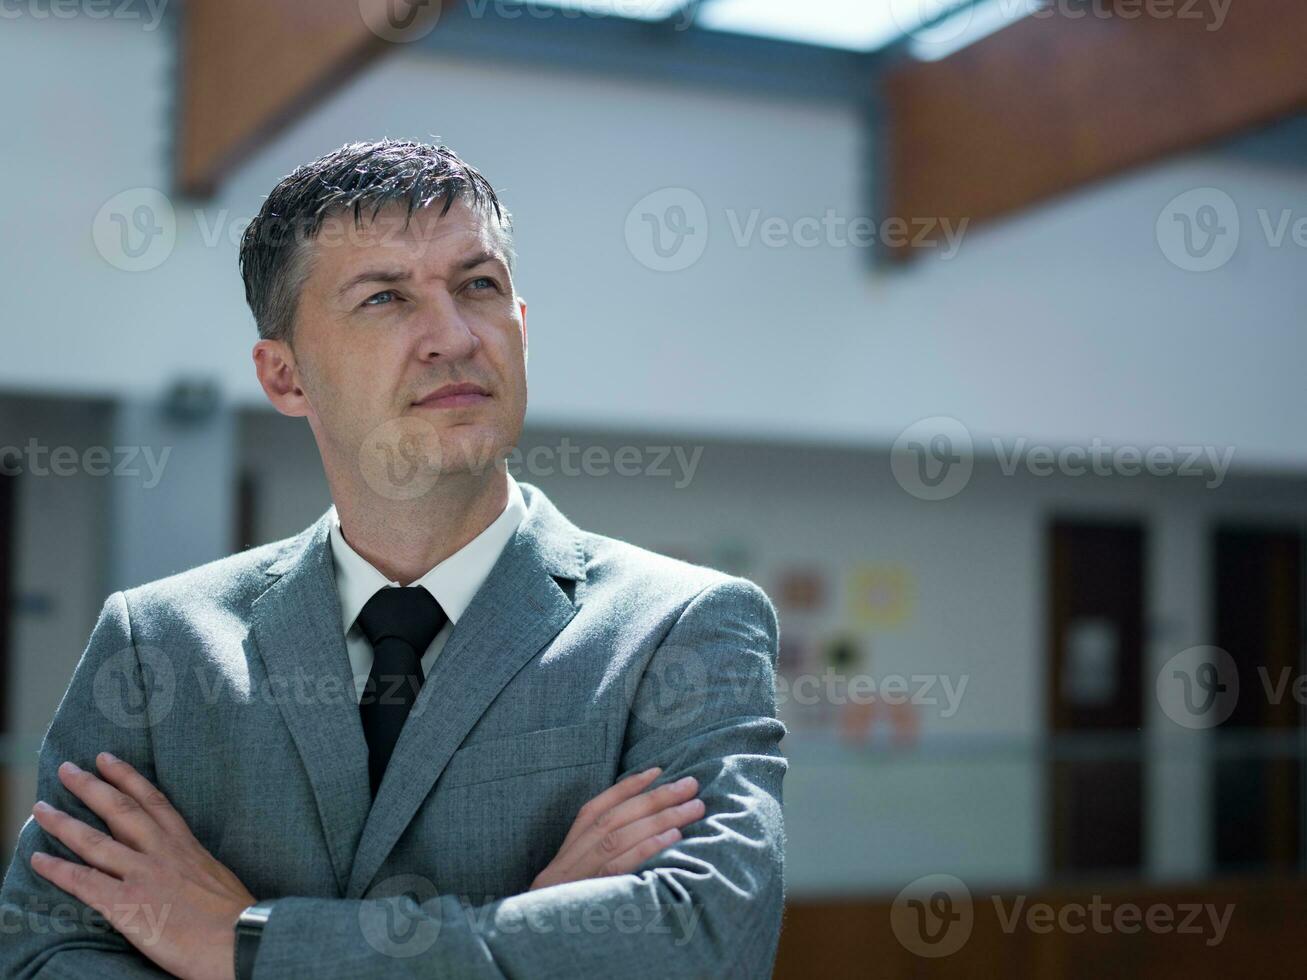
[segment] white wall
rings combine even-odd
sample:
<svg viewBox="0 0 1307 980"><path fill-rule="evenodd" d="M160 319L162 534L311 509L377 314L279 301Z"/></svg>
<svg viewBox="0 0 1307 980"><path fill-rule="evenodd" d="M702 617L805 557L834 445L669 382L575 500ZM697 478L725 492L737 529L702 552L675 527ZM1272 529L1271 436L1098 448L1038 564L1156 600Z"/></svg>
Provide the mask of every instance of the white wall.
<svg viewBox="0 0 1307 980"><path fill-rule="evenodd" d="M1307 293L1298 246L1271 249L1261 238L1256 212L1299 207L1307 177L1215 155L1196 155L1105 183L965 237L956 258L872 274L859 248L736 247L726 214L820 218L828 208L847 218L865 210L864 129L853 110L571 73L438 59L405 50L389 56L259 153L197 217L195 202L175 201L179 233L173 254L153 272L123 273L100 259L91 243L91 219L114 193L141 186L166 187L170 69L167 36L128 22L9 21L0 37L0 80L28 95L7 105L0 178L18 188L0 255L13 291L8 329L0 385L98 391L152 390L176 370L213 371L241 401L259 402L247 354L254 337L227 233L290 168L351 138L439 135L489 174L519 219L520 289L531 304L531 418L541 424L588 424L883 445L919 417L946 415L962 419L977 436L1020 434L1058 444L1104 440L1236 447L1236 466L1307 466L1306 391L1296 377L1307 350L1298 315ZM1155 219L1176 192L1211 183L1229 192L1243 211L1245 241L1228 266L1203 275L1168 264L1154 237ZM707 206L710 233L702 260L682 273L651 272L629 252L623 232L629 209L647 193L670 185L691 189Z"/></svg>

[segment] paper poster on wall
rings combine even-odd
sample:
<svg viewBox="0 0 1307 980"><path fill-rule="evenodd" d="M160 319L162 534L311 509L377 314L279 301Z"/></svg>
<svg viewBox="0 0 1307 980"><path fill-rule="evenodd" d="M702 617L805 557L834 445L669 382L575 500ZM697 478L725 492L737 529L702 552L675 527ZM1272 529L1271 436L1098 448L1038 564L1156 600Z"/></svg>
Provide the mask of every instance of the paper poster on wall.
<svg viewBox="0 0 1307 980"><path fill-rule="evenodd" d="M831 660L836 675L829 686L835 701L835 709L828 718L843 742L860 747L886 742L898 749L915 742L918 731L917 706L912 703L907 691L895 688L892 693L877 683L884 680L872 670L871 644L844 639L833 647Z"/></svg>
<svg viewBox="0 0 1307 980"><path fill-rule="evenodd" d="M782 630L779 639L777 671L790 678L810 669L809 658L810 643L802 633Z"/></svg>
<svg viewBox="0 0 1307 980"><path fill-rule="evenodd" d="M1061 696L1069 704L1089 707L1110 704L1116 698L1119 654L1119 638L1116 626L1111 620L1100 617L1082 617L1071 622L1066 627L1063 668L1061 672Z"/></svg>
<svg viewBox="0 0 1307 980"><path fill-rule="evenodd" d="M861 627L877 629L889 629L902 627L910 621L915 611L916 583L912 571L905 565L894 562L864 562L853 566L848 579L849 614L852 622Z"/></svg>
<svg viewBox="0 0 1307 980"><path fill-rule="evenodd" d="M816 612L826 604L828 591L826 577L819 569L812 567L789 567L778 573L776 594L778 606L785 610L793 612Z"/></svg>

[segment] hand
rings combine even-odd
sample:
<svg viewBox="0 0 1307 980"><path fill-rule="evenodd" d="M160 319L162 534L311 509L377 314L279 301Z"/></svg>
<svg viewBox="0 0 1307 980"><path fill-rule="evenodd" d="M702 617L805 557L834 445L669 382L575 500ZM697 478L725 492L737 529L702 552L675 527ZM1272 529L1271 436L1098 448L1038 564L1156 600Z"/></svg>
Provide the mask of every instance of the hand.
<svg viewBox="0 0 1307 980"><path fill-rule="evenodd" d="M705 804L694 796L699 786L693 776L641 793L661 772L659 766L622 780L589 801L582 807L557 855L532 883L530 891L562 883L625 873L634 870L651 857L681 838L680 827L699 819L705 811Z"/></svg>
<svg viewBox="0 0 1307 980"><path fill-rule="evenodd" d="M234 874L208 854L164 795L129 764L103 752L96 760L101 779L66 761L59 769L60 782L104 821L112 837L41 801L32 810L38 824L87 863L82 865L36 851L30 860L34 871L99 913L138 950L163 969L187 980L232 980L234 973L234 926L239 913L256 901Z"/></svg>

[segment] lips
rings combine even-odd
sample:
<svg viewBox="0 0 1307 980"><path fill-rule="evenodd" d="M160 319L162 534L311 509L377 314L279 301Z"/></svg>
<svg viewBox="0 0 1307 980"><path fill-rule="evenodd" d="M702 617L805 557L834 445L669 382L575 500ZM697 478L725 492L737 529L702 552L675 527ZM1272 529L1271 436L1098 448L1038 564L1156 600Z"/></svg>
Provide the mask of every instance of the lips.
<svg viewBox="0 0 1307 980"><path fill-rule="evenodd" d="M474 383L461 383L445 385L435 390L413 404L417 405L449 407L467 404L474 404L490 396L488 391L483 387Z"/></svg>

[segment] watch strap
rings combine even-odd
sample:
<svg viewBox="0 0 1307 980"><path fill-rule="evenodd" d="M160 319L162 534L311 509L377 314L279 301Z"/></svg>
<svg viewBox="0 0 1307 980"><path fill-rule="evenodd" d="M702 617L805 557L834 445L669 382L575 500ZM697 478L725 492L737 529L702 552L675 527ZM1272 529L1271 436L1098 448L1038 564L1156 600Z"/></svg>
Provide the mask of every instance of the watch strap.
<svg viewBox="0 0 1307 980"><path fill-rule="evenodd" d="M261 903L245 909L238 918L235 927L235 980L253 980L255 964L264 927L272 911L271 903Z"/></svg>

